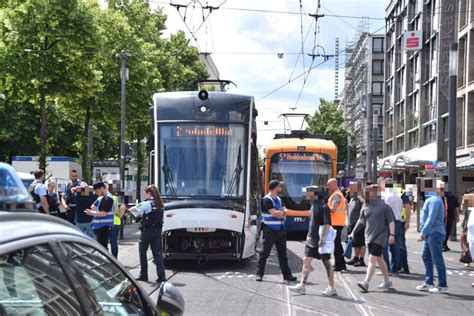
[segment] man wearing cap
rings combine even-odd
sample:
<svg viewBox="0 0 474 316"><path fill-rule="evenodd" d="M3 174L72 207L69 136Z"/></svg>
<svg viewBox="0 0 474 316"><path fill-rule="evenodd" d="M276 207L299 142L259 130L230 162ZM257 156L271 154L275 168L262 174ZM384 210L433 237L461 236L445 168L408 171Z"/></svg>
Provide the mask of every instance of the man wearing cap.
<svg viewBox="0 0 474 316"><path fill-rule="evenodd" d="M293 276L288 264L286 239L285 220L287 213L282 201L277 195L282 192L282 186L280 181L274 179L270 181L269 186L270 191L262 200L261 206L263 233L264 241L263 246L263 250L260 254L257 266L256 281L262 281L265 270L266 261L274 244L276 246L280 268L282 272L284 280L288 282L297 280L297 278Z"/></svg>

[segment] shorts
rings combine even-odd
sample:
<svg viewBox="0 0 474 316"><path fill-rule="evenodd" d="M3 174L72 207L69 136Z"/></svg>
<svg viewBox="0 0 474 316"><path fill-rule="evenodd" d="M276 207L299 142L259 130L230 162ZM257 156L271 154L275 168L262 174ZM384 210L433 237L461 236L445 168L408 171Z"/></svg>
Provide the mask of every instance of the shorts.
<svg viewBox="0 0 474 316"><path fill-rule="evenodd" d="M381 257L383 255L383 251L384 247L378 244L374 243L370 243L369 242L368 247L369 254L377 257Z"/></svg>
<svg viewBox="0 0 474 316"><path fill-rule="evenodd" d="M365 234L364 229L360 229L355 235L354 233L353 242L353 247L361 247L365 246Z"/></svg>
<svg viewBox="0 0 474 316"><path fill-rule="evenodd" d="M326 261L331 259L331 254L319 254L318 249L318 248L313 247L306 245L305 248L304 253L305 257L311 257L320 260Z"/></svg>

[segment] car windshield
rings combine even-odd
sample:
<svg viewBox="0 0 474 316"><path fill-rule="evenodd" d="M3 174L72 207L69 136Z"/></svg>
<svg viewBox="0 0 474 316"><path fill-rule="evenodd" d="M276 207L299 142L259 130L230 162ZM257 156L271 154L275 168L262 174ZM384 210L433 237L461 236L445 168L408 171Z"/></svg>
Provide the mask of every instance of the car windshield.
<svg viewBox="0 0 474 316"><path fill-rule="evenodd" d="M16 174L16 171L10 166L6 164L0 163L0 202L13 203L23 203L31 201L31 198L28 192Z"/></svg>
<svg viewBox="0 0 474 316"><path fill-rule="evenodd" d="M305 193L304 188L313 185L321 186L325 187L328 179L332 177L332 162L329 156L325 154L313 153L302 153L295 152L291 153L281 153L275 154L271 157L270 174L270 179L277 179L284 182L283 190L280 196L290 198L295 202L300 202L305 199Z"/></svg>
<svg viewBox="0 0 474 316"><path fill-rule="evenodd" d="M243 169L246 161L245 130L244 125L232 124L212 124L190 123L181 123L177 124L168 124L160 126L160 165L161 175L160 190L164 196L172 197L185 196L201 196L244 197L244 174Z"/></svg>

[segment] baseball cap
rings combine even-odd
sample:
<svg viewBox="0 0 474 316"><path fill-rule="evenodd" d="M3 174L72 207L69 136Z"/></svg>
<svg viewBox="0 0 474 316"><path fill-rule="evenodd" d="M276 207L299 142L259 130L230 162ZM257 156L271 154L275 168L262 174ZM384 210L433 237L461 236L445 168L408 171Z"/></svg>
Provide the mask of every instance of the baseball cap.
<svg viewBox="0 0 474 316"><path fill-rule="evenodd" d="M276 187L281 185L282 183L278 180L274 179L270 181L269 184L269 189L272 190L276 188Z"/></svg>

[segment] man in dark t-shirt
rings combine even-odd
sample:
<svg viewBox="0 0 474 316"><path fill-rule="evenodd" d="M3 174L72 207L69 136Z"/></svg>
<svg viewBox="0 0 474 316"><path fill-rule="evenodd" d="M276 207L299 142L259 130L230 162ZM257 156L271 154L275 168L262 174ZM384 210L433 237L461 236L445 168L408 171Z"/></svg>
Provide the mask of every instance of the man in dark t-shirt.
<svg viewBox="0 0 474 316"><path fill-rule="evenodd" d="M329 284L322 295L329 296L337 295L337 291L334 287L334 271L331 262L331 254L334 250L334 240L336 236L336 232L331 225L331 213L329 208L325 202L322 190L316 187L311 187L307 189L307 197L312 199L314 195L314 202L311 210L308 235L307 236L304 256L301 282L294 286L288 288L292 291L301 294L306 294L306 282L309 276L312 260L315 258L322 261L327 273Z"/></svg>
<svg viewBox="0 0 474 316"><path fill-rule="evenodd" d="M446 192L444 197L445 203L447 207L445 219L446 234L445 239L443 245L443 251L450 251L450 248L448 246L448 242L452 230L453 224L459 222L459 209L460 205L456 196L450 192Z"/></svg>

